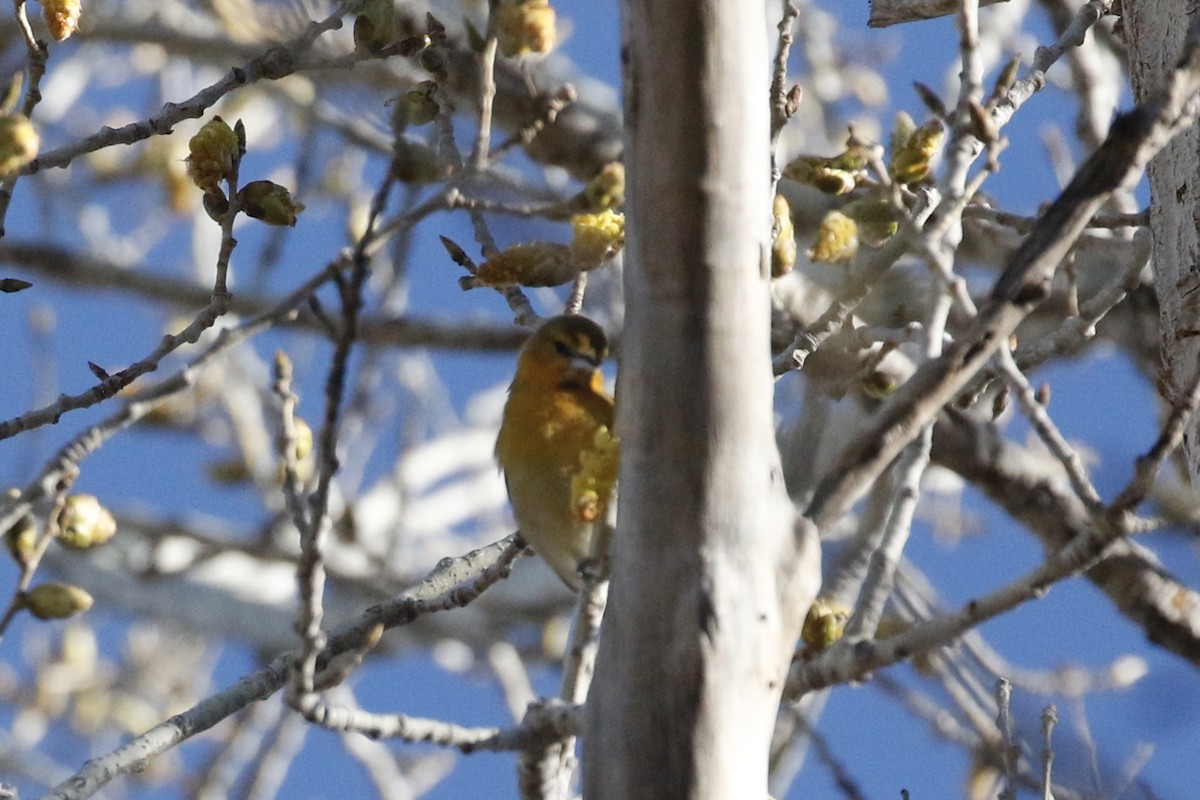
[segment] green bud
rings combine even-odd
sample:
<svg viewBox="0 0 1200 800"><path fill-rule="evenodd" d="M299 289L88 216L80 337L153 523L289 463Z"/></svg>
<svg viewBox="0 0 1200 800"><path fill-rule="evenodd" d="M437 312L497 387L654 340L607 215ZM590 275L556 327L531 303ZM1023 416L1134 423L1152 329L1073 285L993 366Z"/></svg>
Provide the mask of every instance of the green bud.
<svg viewBox="0 0 1200 800"><path fill-rule="evenodd" d="M301 461L307 458L312 453L314 444L314 435L312 429L303 418L297 417L294 420L293 454L296 461Z"/></svg>
<svg viewBox="0 0 1200 800"><path fill-rule="evenodd" d="M446 165L440 160L434 150L424 145L401 138L396 141L391 169L396 178L405 183L418 184L432 183L442 179L448 172Z"/></svg>
<svg viewBox="0 0 1200 800"><path fill-rule="evenodd" d="M846 623L850 616L850 610L839 602L818 597L814 602L809 611L803 624L801 638L807 649L816 652L824 651L843 636Z"/></svg>
<svg viewBox="0 0 1200 800"><path fill-rule="evenodd" d="M940 148L945 136L945 127L941 121L935 118L918 127L906 113L900 112L897 116L891 139L891 157L889 163L889 172L897 182L905 184L919 183L927 178L932 168L931 161Z"/></svg>
<svg viewBox="0 0 1200 800"><path fill-rule="evenodd" d="M88 494L80 494L69 497L58 518L59 533L58 540L65 547L72 549L86 549L105 544L115 535L117 527L114 519L109 511L103 507L95 496Z"/></svg>
<svg viewBox="0 0 1200 800"><path fill-rule="evenodd" d="M852 201L842 208L842 212L857 222L862 240L870 246L878 246L889 240L899 229L900 213L887 198L876 192Z"/></svg>
<svg viewBox="0 0 1200 800"><path fill-rule="evenodd" d="M587 210L594 212L599 212L614 208L622 204L625 198L625 172L624 165L620 162L611 162L603 167L597 175L593 177L583 191Z"/></svg>
<svg viewBox="0 0 1200 800"><path fill-rule="evenodd" d="M361 6L361 12L355 19L353 27L353 40L356 48L372 53L379 53L395 40L396 28L396 15L392 0L368 0Z"/></svg>
<svg viewBox="0 0 1200 800"><path fill-rule="evenodd" d="M402 129L408 126L419 126L434 121L439 111L439 107L434 97L437 87L436 81L426 80L421 82L397 98L393 116L393 126L398 129Z"/></svg>
<svg viewBox="0 0 1200 800"><path fill-rule="evenodd" d="M36 523L31 515L25 514L5 532L4 539L5 545L16 563L22 567L26 566L33 555L36 546L37 534Z"/></svg>
<svg viewBox="0 0 1200 800"><path fill-rule="evenodd" d="M33 160L37 156L39 145L39 137L32 123L24 115L17 113L0 114L0 177L6 176Z"/></svg>
<svg viewBox="0 0 1200 800"><path fill-rule="evenodd" d="M24 280L11 278L0 279L0 292L5 293L15 293L30 288L33 284Z"/></svg>
<svg viewBox="0 0 1200 800"><path fill-rule="evenodd" d="M24 605L34 616L42 620L65 619L86 611L92 607L94 600L88 592L76 586L58 583L47 583L31 588L24 596Z"/></svg>
<svg viewBox="0 0 1200 800"><path fill-rule="evenodd" d="M238 196L246 213L251 217L273 226L295 226L298 213L304 209L304 205L293 200L286 188L267 180L260 180L249 183L239 191Z"/></svg>

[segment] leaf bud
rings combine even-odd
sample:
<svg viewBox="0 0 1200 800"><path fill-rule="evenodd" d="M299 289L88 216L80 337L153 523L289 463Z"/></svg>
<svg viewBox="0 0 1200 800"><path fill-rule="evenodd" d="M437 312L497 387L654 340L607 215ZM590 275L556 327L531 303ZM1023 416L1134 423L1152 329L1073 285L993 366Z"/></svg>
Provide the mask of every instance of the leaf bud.
<svg viewBox="0 0 1200 800"><path fill-rule="evenodd" d="M899 112L891 139L892 151L889 164L889 171L894 180L903 184L919 183L928 177L932 169L932 160L940 148L945 136L945 125L938 119L934 118L917 128L913 121L905 112Z"/></svg>
<svg viewBox="0 0 1200 800"><path fill-rule="evenodd" d="M86 611L92 607L94 600L90 594L81 588L73 585L57 583L46 583L34 587L25 593L23 600L26 608L36 617L43 620L65 619Z"/></svg>
<svg viewBox="0 0 1200 800"><path fill-rule="evenodd" d="M823 157L802 155L798 157L785 166L783 175L800 183L812 186L825 194L842 195L847 194L856 188L859 171L844 169L832 164L831 160Z"/></svg>
<svg viewBox="0 0 1200 800"><path fill-rule="evenodd" d="M32 123L23 114L15 113L0 114L0 177L6 177L37 157L39 145L39 137Z"/></svg>
<svg viewBox="0 0 1200 800"><path fill-rule="evenodd" d="M623 164L618 161L608 163L591 179L583 191L584 199L588 210L594 212L601 212L621 205L624 201L625 189L625 169Z"/></svg>
<svg viewBox="0 0 1200 800"><path fill-rule="evenodd" d="M37 538L37 528L34 518L29 514L25 514L4 533L4 542L6 547L16 563L23 567L27 565L34 554Z"/></svg>
<svg viewBox="0 0 1200 800"><path fill-rule="evenodd" d="M856 255L859 244L857 222L837 209L826 214L819 225L816 237L812 247L808 252L808 256L813 262L838 263L849 261Z"/></svg>
<svg viewBox="0 0 1200 800"><path fill-rule="evenodd" d="M437 87L437 82L430 80L425 80L417 83L414 87L397 98L392 120L394 128L399 130L409 126L420 126L433 121L439 112L439 106L434 97Z"/></svg>
<svg viewBox="0 0 1200 800"><path fill-rule="evenodd" d="M14 293L22 291L33 286L31 282L13 278L4 278L0 280L0 293Z"/></svg>
<svg viewBox="0 0 1200 800"><path fill-rule="evenodd" d="M294 417L294 435L292 443L293 455L296 461L301 461L307 458L313 452L314 436L312 429L308 423L301 417Z"/></svg>
<svg viewBox="0 0 1200 800"><path fill-rule="evenodd" d="M375 54L379 53L394 41L396 32L396 13L392 0L366 0L361 7L360 13L356 16L353 27L353 40L356 48Z"/></svg>
<svg viewBox="0 0 1200 800"><path fill-rule="evenodd" d="M843 604L837 601L824 598L817 598L809 609L802 627L801 638L807 649L820 653L842 638L846 624L850 616L850 610Z"/></svg>
<svg viewBox="0 0 1200 800"><path fill-rule="evenodd" d="M116 523L110 512L102 506L95 496L88 494L79 494L68 497L57 519L59 530L58 541L65 547L72 549L86 549L104 544L113 538L117 529Z"/></svg>
<svg viewBox="0 0 1200 800"><path fill-rule="evenodd" d="M247 215L273 226L295 226L297 219L297 215L306 207L293 199L286 188L266 179L249 183L239 191L238 197Z"/></svg>
<svg viewBox="0 0 1200 800"><path fill-rule="evenodd" d="M391 169L396 178L405 183L414 184L429 184L440 180L448 174L448 167L432 148L403 138L398 138L395 143Z"/></svg>
<svg viewBox="0 0 1200 800"><path fill-rule="evenodd" d="M890 201L878 193L872 193L867 196L855 199L842 208L843 213L852 218L858 225L861 241L871 246L880 246L897 233L899 226L900 212Z"/></svg>

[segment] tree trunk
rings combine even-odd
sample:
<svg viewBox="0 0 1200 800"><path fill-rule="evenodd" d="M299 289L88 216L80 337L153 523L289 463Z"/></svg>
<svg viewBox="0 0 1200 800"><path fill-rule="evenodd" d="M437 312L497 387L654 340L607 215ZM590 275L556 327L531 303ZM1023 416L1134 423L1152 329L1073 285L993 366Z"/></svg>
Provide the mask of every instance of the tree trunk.
<svg viewBox="0 0 1200 800"><path fill-rule="evenodd" d="M1194 379L1200 360L1200 235L1197 228L1200 211L1200 130L1193 126L1175 136L1150 163L1148 170L1151 192L1150 221L1156 293L1159 305L1162 369L1158 387L1168 401L1173 401ZM1124 21L1129 47L1130 71L1135 94L1138 101L1157 88L1180 54L1190 19L1198 12L1196 0L1140 0L1123 4ZM1200 488L1200 417L1193 417L1185 434L1184 451L1193 485Z"/></svg>
<svg viewBox="0 0 1200 800"><path fill-rule="evenodd" d="M584 753L584 795L589 798L765 798L769 744L783 678L804 615L818 585L816 542L793 534L794 512L784 490L773 432L773 384L769 349L768 242L770 219L768 131L768 47L763 5L739 0L629 0L623 7L629 234L626 277L627 312L618 390L618 431L622 440L621 498L613 555L613 579L595 679L590 695Z"/></svg>

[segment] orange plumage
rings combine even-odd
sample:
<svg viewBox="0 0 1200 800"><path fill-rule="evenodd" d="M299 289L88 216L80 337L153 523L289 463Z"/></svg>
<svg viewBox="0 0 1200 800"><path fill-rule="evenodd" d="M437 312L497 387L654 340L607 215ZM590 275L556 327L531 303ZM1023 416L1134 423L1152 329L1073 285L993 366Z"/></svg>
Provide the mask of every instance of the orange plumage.
<svg viewBox="0 0 1200 800"><path fill-rule="evenodd" d="M616 475L617 449L613 434L614 400L605 392L599 366L607 355L607 338L599 325L577 314L551 318L540 327L522 348L496 445L496 455L502 469L520 533L571 588L581 588L580 563L590 556L592 538L606 523L606 513Z"/></svg>

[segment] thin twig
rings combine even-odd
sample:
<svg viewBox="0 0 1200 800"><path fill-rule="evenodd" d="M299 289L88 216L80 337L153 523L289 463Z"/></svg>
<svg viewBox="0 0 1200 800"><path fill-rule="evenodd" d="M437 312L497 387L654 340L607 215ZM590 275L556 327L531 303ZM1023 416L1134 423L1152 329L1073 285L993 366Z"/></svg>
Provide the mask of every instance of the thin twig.
<svg viewBox="0 0 1200 800"><path fill-rule="evenodd" d="M552 95L541 94L538 99L542 106L532 120L520 126L499 144L491 149L491 158L493 162L517 147L527 147L541 134L553 125L561 112L577 100L576 88L570 83L565 83Z"/></svg>
<svg viewBox="0 0 1200 800"><path fill-rule="evenodd" d="M1114 194L1139 178L1151 157L1177 133L1192 124L1200 107L1196 100L1200 87L1200 48L1196 39L1200 30L1193 26L1184 58L1161 90L1115 121L1105 144L1084 163L1076 177L1040 219L1037 228L1014 254L993 289L988 303L965 333L950 346L943 357L926 363L893 395L868 428L849 449L819 488L806 514L823 531L846 510L910 440L980 371L1025 317L1048 295L1052 274L1096 211Z"/></svg>
<svg viewBox="0 0 1200 800"><path fill-rule="evenodd" d="M921 481L929 462L932 443L932 423L903 450L893 469L894 477L891 510L879 545L872 554L870 564L851 619L846 630L847 637L874 636L887 600L891 596L897 567L910 534L920 492ZM939 293L936 297L925 327L926 337L924 344L927 357L935 358L941 353L943 337L952 302L949 294Z"/></svg>
<svg viewBox="0 0 1200 800"><path fill-rule="evenodd" d="M309 526L308 511L303 501L303 493L298 473L298 460L296 448L297 430L295 410L298 404L298 398L292 390L293 368L290 359L281 351L276 353L274 364L274 379L272 389L280 404L280 432L277 443L277 454L282 467L283 491L287 508L297 530L304 530Z"/></svg>
<svg viewBox="0 0 1200 800"><path fill-rule="evenodd" d="M999 800L1016 800L1016 779L1019 755L1019 750L1015 740L1014 726L1011 714L1011 684L1004 678L999 678L996 684L995 695L997 707L997 726L1000 732L1002 748L1002 760L1004 771L1004 786L999 795Z"/></svg>
<svg viewBox="0 0 1200 800"><path fill-rule="evenodd" d="M0 529L6 529L45 498L54 494L59 483L77 469L82 460L93 453L112 437L141 419L165 398L194 386L202 369L210 362L237 344L271 327L281 318L303 303L318 288L344 267L342 261L336 261L284 298L274 307L231 328L223 329L212 343L174 374L132 394L117 412L78 435L62 447L47 463L40 473L29 482L17 498L8 503L0 502Z"/></svg>
<svg viewBox="0 0 1200 800"><path fill-rule="evenodd" d="M1046 86L1045 73L1060 59L1067 50L1082 43L1087 33L1104 16L1109 13L1114 0L1090 0L1079 9L1071 23L1052 45L1037 48L1032 64L1025 77L1017 81L991 109L991 118L997 129L1002 128L1031 96Z"/></svg>
<svg viewBox="0 0 1200 800"><path fill-rule="evenodd" d="M1109 515L1127 515L1144 500L1151 489L1158 471L1165 459L1181 445L1188 422L1200 407L1200 374L1198 374L1189 389L1171 408L1158 437L1148 452L1137 459L1134 474L1124 489L1120 492L1107 509Z"/></svg>
<svg viewBox="0 0 1200 800"><path fill-rule="evenodd" d="M300 604L296 627L301 636L302 647L296 658L294 674L287 696L287 701L307 718L318 708L319 697L314 693L318 657L326 642L322 629L324 584L325 580L324 551L329 526L328 507L332 481L339 467L337 448L350 354L357 341L358 319L363 303L362 295L368 274L367 247L396 180L390 169L373 197L366 232L354 250L350 279L339 283L342 312L342 324L331 361L325 385L325 413L319 436L319 463L316 487L308 498L308 507L299 528L301 550L297 565L297 580Z"/></svg>
<svg viewBox="0 0 1200 800"><path fill-rule="evenodd" d="M60 533L59 520L66 503L67 493L78 477L78 468L74 468L63 471L53 489L53 504L42 532L31 551L23 559L20 564L20 573L9 604L0 620L0 641L19 612L25 609L25 594L50 545ZM29 514L28 509L21 516Z"/></svg>
<svg viewBox="0 0 1200 800"><path fill-rule="evenodd" d="M454 106L439 88L438 100L439 112L436 120L440 153L456 167L457 175L445 195L448 200L466 184L470 183L477 175L469 168L456 142L450 113ZM506 300L515 317L517 324L531 328L536 326L540 318L519 286L509 284L496 289ZM478 209L468 209L469 216L476 240L485 259L494 256L499 250L483 215Z"/></svg>
<svg viewBox="0 0 1200 800"><path fill-rule="evenodd" d="M564 309L564 313L569 314L576 314L580 313L582 309L588 280L586 271L580 273L573 283L571 291Z"/></svg>
<svg viewBox="0 0 1200 800"><path fill-rule="evenodd" d="M1020 234L1028 234L1036 224L1037 217L1025 216L981 205L968 205L963 212L963 217L984 220L1005 226ZM1130 213L1098 213L1088 222L1088 229L1149 228L1149 211Z"/></svg>
<svg viewBox="0 0 1200 800"><path fill-rule="evenodd" d="M1077 316L1063 320L1058 329L1047 336L1041 337L1031 344L1019 346L1014 355L1017 365L1024 371L1043 363L1053 355L1071 352L1096 335L1096 324L1139 286L1150 257L1150 237L1148 228L1141 228L1133 236L1134 254L1129 260L1125 271L1113 276L1110 282L1081 304Z"/></svg>
<svg viewBox="0 0 1200 800"><path fill-rule="evenodd" d="M65 167L79 156L115 145L136 143L152 136L169 134L175 125L185 120L199 118L225 95L261 80L276 80L291 74L300 67L299 57L322 33L341 28L343 17L363 0L348 0L338 5L324 20L311 22L304 32L290 42L276 46L242 66L232 68L226 76L183 101L165 104L157 115L118 128L104 127L98 132L77 142L44 153L21 169L21 174L32 174L44 169Z"/></svg>
<svg viewBox="0 0 1200 800"><path fill-rule="evenodd" d="M793 342L773 359L773 373L777 377L803 368L809 356L843 326L881 277L901 257L907 252L908 244L902 235L896 234L878 249L862 249L850 266L847 280L828 310L798 334Z"/></svg>
<svg viewBox="0 0 1200 800"><path fill-rule="evenodd" d="M781 18L777 26L778 36L777 48L773 64L770 92L771 112L770 137L770 148L772 168L771 185L771 194L774 195L775 188L782 174L782 169L779 164L778 146L782 132L795 109L799 97L790 97L786 86L789 55L794 40L792 30L800 11L794 0L784 0Z"/></svg>
<svg viewBox="0 0 1200 800"><path fill-rule="evenodd" d="M41 81L45 74L49 52L46 43L37 39L28 21L26 0L13 0L17 25L26 44L25 95L22 112L26 119L31 119L34 110L42 98L40 87ZM0 237L4 236L6 229L5 222L15 186L20 177L20 173L14 173L7 176L0 185Z"/></svg>
<svg viewBox="0 0 1200 800"><path fill-rule="evenodd" d="M64 413L93 406L114 396L141 376L157 369L162 360L185 344L193 344L228 311L230 298L226 283L231 258L237 243L233 236L233 224L242 207L236 197L237 179L236 167L229 181L231 201L219 220L222 238L215 267L216 274L208 305L200 311L190 324L177 334L163 336L158 346L148 355L126 368L114 373L89 390L73 396L63 395L54 403L0 423L0 440L6 439L28 430L50 424L56 424Z"/></svg>
<svg viewBox="0 0 1200 800"><path fill-rule="evenodd" d="M490 34L487 38L479 58L480 79L479 84L479 102L478 129L475 143L468 166L470 172L477 173L484 169L488 164L492 122L493 102L496 94L495 71L495 64L498 47L498 40L494 34Z"/></svg>
<svg viewBox="0 0 1200 800"><path fill-rule="evenodd" d="M46 800L82 800L95 794L117 776L142 771L161 754L212 727L255 702L271 696L285 685L297 653L286 653L273 659L266 667L246 675L229 688L219 692L163 722L114 751L87 761L77 772L61 783L47 796ZM417 586L364 612L358 620L333 632L319 661L326 662L361 645L380 625L389 628L408 624L426 614L463 607L476 599L482 592L509 573L512 564L525 550L514 535L461 557L444 559ZM518 730L480 742L476 736L450 742L464 749L493 746L497 749L517 749L537 733ZM549 728L562 719L552 719L541 723ZM558 716L571 720L570 712Z"/></svg>
<svg viewBox="0 0 1200 800"><path fill-rule="evenodd" d="M300 719L293 715L284 715L277 719L273 728L266 732L265 742L256 759L250 782L243 796L248 800L273 800L278 794L293 761L303 744L309 729Z"/></svg>
<svg viewBox="0 0 1200 800"><path fill-rule="evenodd" d="M1075 492L1090 512L1097 512L1104 506L1101 497L1089 478L1082 460L1078 453L1067 441L1049 415L1044 405L1038 400L1036 391L1025 376L1017 366L1009 349L1003 346L997 352L996 363L1010 390L1016 397L1023 412L1041 439L1062 465Z"/></svg>
<svg viewBox="0 0 1200 800"><path fill-rule="evenodd" d="M34 242L3 240L0 244L0 260L18 265L47 279L80 288L121 292L128 296L155 300L176 307L190 309L205 305L211 297L211 289L188 279L175 279L156 274L162 271L155 267L131 269L88 253ZM437 349L508 352L518 349L528 335L508 324L462 321L444 321L412 315L365 314L360 317L360 341L375 345L395 347L425 347ZM229 297L229 311L241 317L271 316L286 299L239 292ZM276 315L275 324L328 335L330 328L322 319L307 310L289 307L288 313ZM412 212L419 216L437 210L423 205ZM397 224L392 231L400 236L408 228ZM329 280L329 273L321 271L323 281Z"/></svg>
<svg viewBox="0 0 1200 800"><path fill-rule="evenodd" d="M1058 720L1056 706L1052 704L1044 709L1041 719L1041 725L1043 742L1042 759L1043 766L1042 775L1042 800L1055 800L1052 789L1052 769L1054 758L1052 739L1053 730Z"/></svg>
<svg viewBox="0 0 1200 800"><path fill-rule="evenodd" d="M965 189L968 171L974 155L972 146L975 142L970 127L970 104L979 102L983 96L983 64L979 49L979 0L962 0L956 17L959 36L959 52L961 65L959 93L945 158L946 164L941 182L946 199L957 199Z"/></svg>

